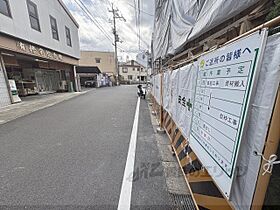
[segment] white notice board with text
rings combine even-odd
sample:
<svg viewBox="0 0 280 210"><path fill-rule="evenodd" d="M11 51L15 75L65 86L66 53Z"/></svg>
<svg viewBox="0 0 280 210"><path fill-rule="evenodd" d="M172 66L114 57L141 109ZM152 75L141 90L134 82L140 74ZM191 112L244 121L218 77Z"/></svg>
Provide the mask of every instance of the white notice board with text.
<svg viewBox="0 0 280 210"><path fill-rule="evenodd" d="M267 37L267 30L262 30L240 39L219 49L204 55L198 60L199 67L193 107L193 114L190 139L190 145L193 150L225 196L229 199L236 168L236 163L240 145L243 134L251 96L254 89L254 84L256 80L260 66Z"/></svg>

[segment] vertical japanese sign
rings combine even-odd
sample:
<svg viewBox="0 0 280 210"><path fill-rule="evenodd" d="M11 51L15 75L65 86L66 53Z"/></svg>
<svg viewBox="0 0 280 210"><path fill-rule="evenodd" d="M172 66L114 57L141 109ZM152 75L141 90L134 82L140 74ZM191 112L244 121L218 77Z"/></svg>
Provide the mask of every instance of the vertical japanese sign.
<svg viewBox="0 0 280 210"><path fill-rule="evenodd" d="M193 116L191 128L190 145L202 163L226 197L230 198L231 188L236 169L236 164L238 153L246 122L246 118L250 102L250 97L254 88L254 83L257 77L261 62L267 34L267 30L263 30L240 39L219 49L202 56L198 61L199 67L193 109Z"/></svg>

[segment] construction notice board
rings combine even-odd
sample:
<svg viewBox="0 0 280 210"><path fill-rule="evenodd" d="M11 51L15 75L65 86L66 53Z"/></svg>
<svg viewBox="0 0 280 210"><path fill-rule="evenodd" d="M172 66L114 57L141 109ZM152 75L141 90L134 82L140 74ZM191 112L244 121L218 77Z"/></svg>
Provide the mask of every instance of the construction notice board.
<svg viewBox="0 0 280 210"><path fill-rule="evenodd" d="M250 103L250 97L254 91L254 84L256 80L261 63L264 48L267 36L267 30L262 30L240 39L223 47L202 56L198 61L199 67L193 107L193 114L190 138L190 145L193 150L216 183L226 198L230 198L231 188L236 170L236 163L238 156L240 145L246 124L246 119Z"/></svg>

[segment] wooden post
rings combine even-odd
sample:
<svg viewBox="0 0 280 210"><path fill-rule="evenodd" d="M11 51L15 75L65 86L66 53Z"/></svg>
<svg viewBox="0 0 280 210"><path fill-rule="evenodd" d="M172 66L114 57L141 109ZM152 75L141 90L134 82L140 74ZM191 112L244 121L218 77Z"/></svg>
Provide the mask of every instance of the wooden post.
<svg viewBox="0 0 280 210"><path fill-rule="evenodd" d="M279 145L280 135L280 90L278 90L278 93L274 109L268 134L265 146L264 152L263 154L266 159L269 159L270 155L275 154L277 151ZM261 161L261 167L259 173L257 183L253 200L251 209L254 210L261 210L263 206L265 197L268 187L271 175L271 174L267 173L264 175L261 174L264 172L262 167L265 163L265 161Z"/></svg>

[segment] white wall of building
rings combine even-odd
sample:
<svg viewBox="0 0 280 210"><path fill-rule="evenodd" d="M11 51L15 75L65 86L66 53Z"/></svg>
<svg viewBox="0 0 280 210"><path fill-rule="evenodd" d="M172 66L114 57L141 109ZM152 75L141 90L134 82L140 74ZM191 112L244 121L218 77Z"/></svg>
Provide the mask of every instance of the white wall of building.
<svg viewBox="0 0 280 210"><path fill-rule="evenodd" d="M11 102L7 87L7 86L4 75L3 70L0 64L0 108L8 105L12 103Z"/></svg>
<svg viewBox="0 0 280 210"><path fill-rule="evenodd" d="M121 65L120 64L119 70L120 75L123 76L124 80L127 81L138 81L139 79L139 77L145 77L146 79L147 73L147 69L143 66L136 62L132 60L130 61L125 63Z"/></svg>
<svg viewBox="0 0 280 210"><path fill-rule="evenodd" d="M40 24L41 32L38 31L31 28L26 0L9 0L12 18L6 16L0 13L0 32L25 40L30 42L73 57L78 58L80 57L80 50L79 43L78 28L62 6L59 0L32 0L37 6ZM59 41L53 39L51 30L50 19L50 15L54 17L57 21L59 37ZM72 47L68 46L66 42L65 25L69 28L71 32Z"/></svg>

